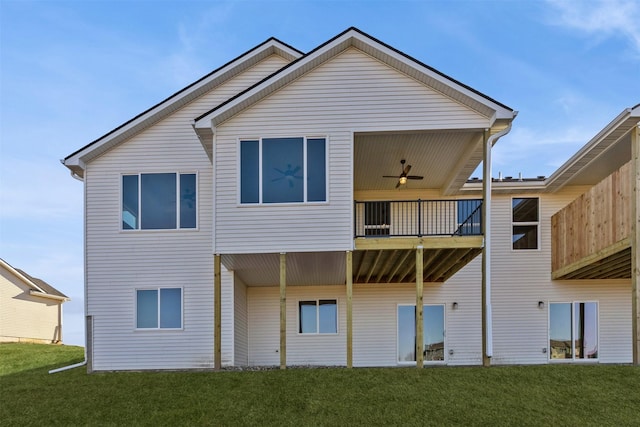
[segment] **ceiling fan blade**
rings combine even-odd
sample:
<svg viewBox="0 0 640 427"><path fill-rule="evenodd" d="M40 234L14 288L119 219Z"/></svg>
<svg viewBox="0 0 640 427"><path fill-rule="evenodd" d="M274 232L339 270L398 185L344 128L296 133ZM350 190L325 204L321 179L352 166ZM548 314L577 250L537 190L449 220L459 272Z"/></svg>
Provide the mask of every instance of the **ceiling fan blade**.
<svg viewBox="0 0 640 427"><path fill-rule="evenodd" d="M397 179L400 177L396 176L381 176L384 178L392 178Z"/></svg>
<svg viewBox="0 0 640 427"><path fill-rule="evenodd" d="M411 165L407 165L404 169L403 174L406 175L408 174L412 167Z"/></svg>
<svg viewBox="0 0 640 427"><path fill-rule="evenodd" d="M402 184L398 181L397 185L396 183L395 189L398 189L401 185Z"/></svg>
<svg viewBox="0 0 640 427"><path fill-rule="evenodd" d="M421 180L425 178L423 176L419 176L409 175L405 178L413 180Z"/></svg>

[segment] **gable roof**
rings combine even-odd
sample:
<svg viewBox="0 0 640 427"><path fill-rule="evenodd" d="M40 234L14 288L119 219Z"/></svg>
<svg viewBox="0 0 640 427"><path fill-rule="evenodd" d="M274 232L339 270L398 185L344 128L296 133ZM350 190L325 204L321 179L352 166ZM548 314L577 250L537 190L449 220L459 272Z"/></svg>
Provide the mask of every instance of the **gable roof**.
<svg viewBox="0 0 640 427"><path fill-rule="evenodd" d="M302 56L302 52L272 37L187 86L128 121L64 158L62 162L75 175L83 178L85 165L89 161L169 115L195 99L223 83L234 76L270 56L276 54L290 61Z"/></svg>
<svg viewBox="0 0 640 427"><path fill-rule="evenodd" d="M464 84L355 28L351 27L328 41L242 92L196 118L194 126L202 141L207 139L212 128L286 85L312 69L350 47L354 47L407 75L493 120L503 119L512 120L516 113L513 109ZM210 148L204 147L209 152Z"/></svg>
<svg viewBox="0 0 640 427"><path fill-rule="evenodd" d="M4 260L0 258L0 266L4 267L8 271L23 282L30 287L30 294L53 299L59 300L63 302L70 300L70 298L46 282L38 278L31 276L22 270L13 267Z"/></svg>
<svg viewBox="0 0 640 427"><path fill-rule="evenodd" d="M624 110L551 175L545 183L547 191L555 191L566 185L593 185L600 181L631 159L630 131L635 127L640 125L640 104Z"/></svg>
<svg viewBox="0 0 640 427"><path fill-rule="evenodd" d="M632 107L626 108L554 172L548 178L540 177L533 179L494 179L492 190L497 193L553 193L568 185L580 185L591 186L596 184L631 160L632 151L631 142L631 133L635 127L640 126L640 103ZM462 189L463 193L480 192L482 188L482 179L468 180Z"/></svg>

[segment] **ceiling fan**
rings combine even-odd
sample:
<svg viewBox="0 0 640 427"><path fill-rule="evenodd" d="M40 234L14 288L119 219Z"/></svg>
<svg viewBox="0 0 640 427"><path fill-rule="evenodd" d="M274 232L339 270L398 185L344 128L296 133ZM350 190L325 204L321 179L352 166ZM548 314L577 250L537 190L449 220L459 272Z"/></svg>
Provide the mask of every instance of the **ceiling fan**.
<svg viewBox="0 0 640 427"><path fill-rule="evenodd" d="M407 180L411 179L412 180L422 180L424 176L411 175L407 175L411 169L412 165L405 165L406 161L407 160L403 159L400 161L402 168L402 173L398 176L382 176L385 178L393 178L398 179L398 183L396 185L396 189L402 185L406 184Z"/></svg>

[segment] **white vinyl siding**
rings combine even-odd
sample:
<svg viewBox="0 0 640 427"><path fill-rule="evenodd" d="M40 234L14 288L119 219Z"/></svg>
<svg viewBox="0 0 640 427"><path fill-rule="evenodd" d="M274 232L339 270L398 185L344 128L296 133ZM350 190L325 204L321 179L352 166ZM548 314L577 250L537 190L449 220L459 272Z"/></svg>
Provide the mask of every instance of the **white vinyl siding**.
<svg viewBox="0 0 640 427"><path fill-rule="evenodd" d="M247 301L247 287L236 275L235 279L234 290L234 327L234 365L239 366L248 366L248 324Z"/></svg>
<svg viewBox="0 0 640 427"><path fill-rule="evenodd" d="M346 365L346 291L344 286L292 286L287 288L287 365ZM390 285L372 284L368 285L354 285L353 298L353 356L354 366L397 366L397 304L415 304L415 285ZM481 350L480 307L478 303L481 288L470 281L451 284L430 284L424 295L425 304L445 304L446 339L445 362L454 365L477 364L481 362ZM248 287L249 330L249 365L279 365L279 291L278 287ZM338 335L298 334L298 302L315 299L337 299L338 309ZM451 308L454 301L459 303L456 311ZM447 354L450 349L454 349L454 355Z"/></svg>
<svg viewBox="0 0 640 427"><path fill-rule="evenodd" d="M489 119L478 114L357 50L352 48L337 56L243 112L216 127L214 160L216 173L217 193L216 200L215 251L233 253L332 250L346 250L352 247L352 212L353 208L352 175L353 131L482 128L488 126ZM239 206L238 183L237 179L239 167L238 140L273 137L279 137L285 135L327 135L328 175L328 204L314 206L301 205L281 206Z"/></svg>
<svg viewBox="0 0 640 427"><path fill-rule="evenodd" d="M512 197L520 197L516 195L494 195L492 214L492 302L494 350L492 364L537 364L548 363L548 318L549 302L560 301L598 301L599 321L599 363L627 363L631 361L631 321L630 280L607 280L551 281L551 216L586 190L582 187L564 189L561 193L539 196L539 251L512 251L511 206ZM544 308L538 308L538 301L544 301ZM533 197L527 194L522 197Z"/></svg>
<svg viewBox="0 0 640 427"><path fill-rule="evenodd" d="M94 316L94 355L93 366L95 370L159 369L209 368L213 366L213 294L212 205L213 183L212 166L191 126L191 120L286 64L281 57L272 56L191 103L88 164L85 175L86 197L86 235L87 315ZM120 230L120 197L121 175L130 173L173 172L179 171L198 172L198 230L149 231L144 233L128 233ZM183 330L161 332L135 331L135 300L131 296L134 289L147 287L183 287ZM227 340L223 352L223 363L230 364L233 360L232 325L222 329ZM232 275L224 273L223 278L223 301L233 301ZM233 317L233 307L223 307L223 316Z"/></svg>

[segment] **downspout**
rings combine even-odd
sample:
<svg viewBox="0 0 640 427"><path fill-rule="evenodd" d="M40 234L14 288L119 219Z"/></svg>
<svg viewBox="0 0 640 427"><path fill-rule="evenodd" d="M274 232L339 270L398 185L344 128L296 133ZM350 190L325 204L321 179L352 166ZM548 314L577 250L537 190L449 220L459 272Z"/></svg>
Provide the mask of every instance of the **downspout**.
<svg viewBox="0 0 640 427"><path fill-rule="evenodd" d="M484 250L483 265L485 280L485 299L484 304L485 308L486 340L485 354L487 358L491 358L493 354L492 320L491 289L491 204L492 182L492 167L491 154L493 145L503 136L509 133L513 122L509 122L508 126L501 131L488 137L486 141L483 177L484 186L483 193L485 211Z"/></svg>

